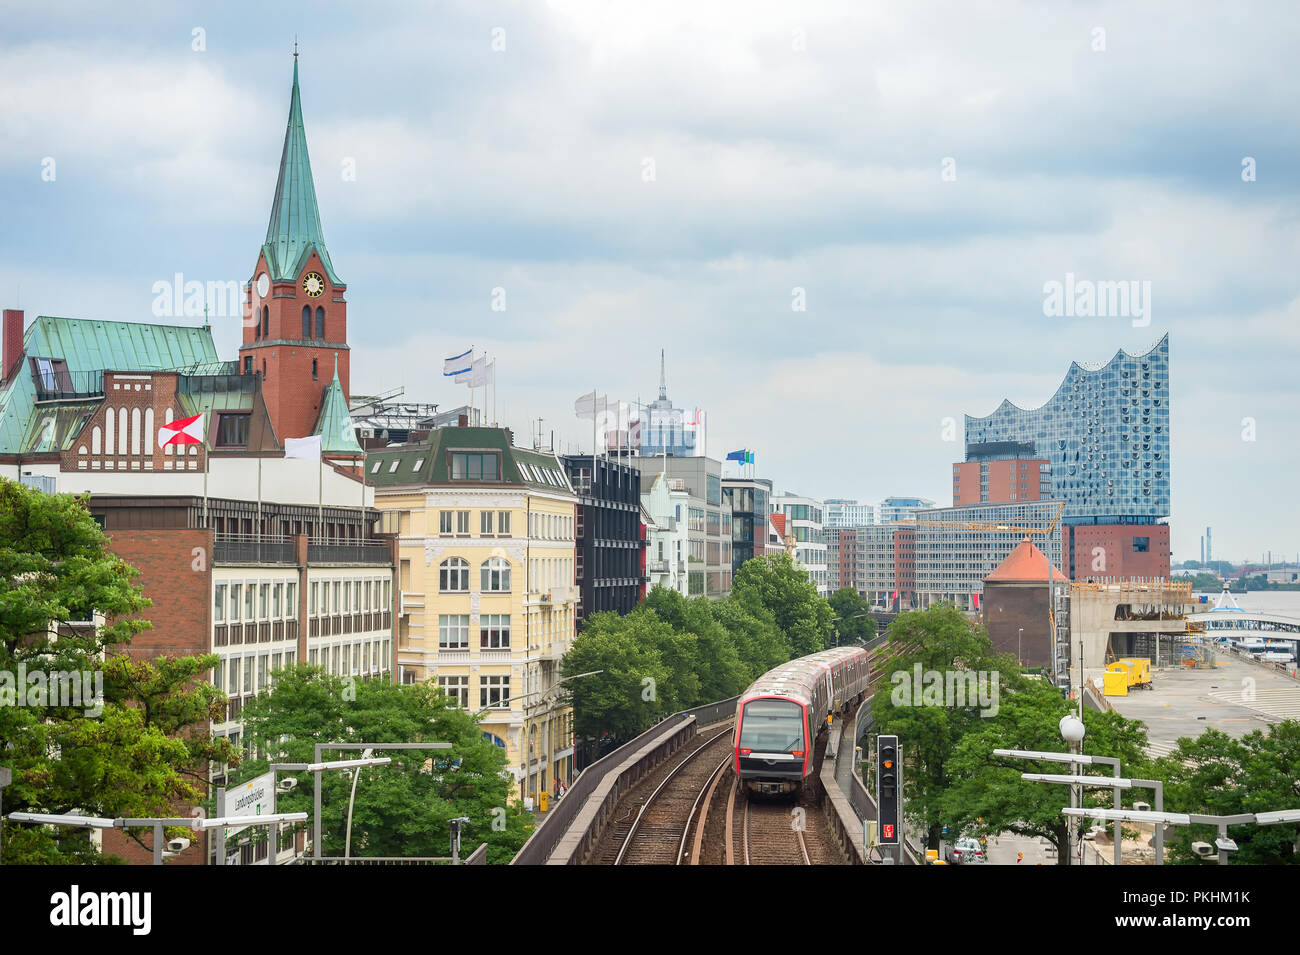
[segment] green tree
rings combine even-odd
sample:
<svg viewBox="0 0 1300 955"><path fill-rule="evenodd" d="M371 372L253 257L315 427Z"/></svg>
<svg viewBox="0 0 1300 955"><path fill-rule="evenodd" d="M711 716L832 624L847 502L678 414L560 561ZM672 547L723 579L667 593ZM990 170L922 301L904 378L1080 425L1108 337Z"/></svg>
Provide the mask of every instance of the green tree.
<svg viewBox="0 0 1300 955"><path fill-rule="evenodd" d="M960 708L941 705L918 705L911 690L916 674L938 673L946 682L948 673L983 670L991 679L997 674L999 698L1020 678L1011 657L995 655L984 627L977 627L948 603L925 610L902 613L889 627L889 644L894 654L887 665L871 703L877 733L898 734L902 746L908 815L923 821L929 846L936 845L944 817L943 796L956 780L950 761L962 738L984 721L976 704Z"/></svg>
<svg viewBox="0 0 1300 955"><path fill-rule="evenodd" d="M205 740L206 720L223 698L202 681L215 656L132 662L121 653L134 636L151 625L139 616L150 604L134 581L139 573L108 550L106 536L78 497L45 493L0 478L0 763L13 769L13 783L5 792L6 811L80 812L101 817L175 815L178 805L199 801L198 779L207 759L229 758L228 743ZM56 831L8 826L4 862L13 864L109 861L90 846L85 830ZM83 674L77 685L103 688L101 701L32 697L31 685L62 686L72 674ZM17 685L20 671L27 686Z"/></svg>
<svg viewBox="0 0 1300 955"><path fill-rule="evenodd" d="M1165 799L1169 811L1225 815L1244 814L1300 807L1300 721L1286 719L1266 732L1257 729L1236 740L1217 730L1208 729L1196 739L1181 738L1176 751L1155 763L1152 772L1166 782ZM1231 864L1275 865L1300 863L1296 845L1300 837L1300 824L1264 826L1234 826L1230 833L1239 848L1228 856ZM1215 841L1216 827L1176 827L1166 846L1173 861L1191 863L1199 859L1190 849L1191 841Z"/></svg>
<svg viewBox="0 0 1300 955"><path fill-rule="evenodd" d="M727 631L736 647L739 660L746 671L746 686L774 667L791 659L791 648L789 642L777 626L773 616L756 597L732 594L722 600L709 602L709 609L720 625Z"/></svg>
<svg viewBox="0 0 1300 955"><path fill-rule="evenodd" d="M833 625L838 633L838 643L843 646L858 643L865 643L876 637L876 623L869 615L869 604L854 587L845 587L838 590L827 599L834 616Z"/></svg>
<svg viewBox="0 0 1300 955"><path fill-rule="evenodd" d="M1047 839L1057 850L1058 864L1069 865L1068 837L1069 819L1060 812L1069 799L1066 787L1021 780L1023 771L1066 773L1061 763L1045 763L1037 767L1022 760L993 758L993 749L1017 749L1066 752L1059 730L1060 719L1073 709L1056 688L1042 680L1022 679L1002 694L996 716L977 720L967 727L946 763L948 786L934 801L937 821L948 826L951 834L992 835L1002 832ZM1081 752L1118 758L1130 770L1145 761L1146 731L1141 723L1112 712L1102 713L1084 709L1085 736ZM1084 805L1113 806L1113 797L1109 791L1084 789ZM1128 801L1145 798L1139 790L1127 794Z"/></svg>
<svg viewBox="0 0 1300 955"><path fill-rule="evenodd" d="M676 591L656 586L647 596L642 605L678 632L694 638L693 668L698 675L699 685L694 704L707 703L736 696L751 682L748 668L741 660L734 635L720 623L713 610L714 602L703 596L687 599Z"/></svg>
<svg viewBox="0 0 1300 955"><path fill-rule="evenodd" d="M733 578L732 594L744 603L754 600L771 614L778 628L789 642L791 658L806 656L824 649L830 636L833 614L827 601L819 595L803 569L797 566L788 554L779 554L753 558L744 562Z"/></svg>
<svg viewBox="0 0 1300 955"><path fill-rule="evenodd" d="M477 717L457 707L431 684L398 685L379 680L362 682L325 674L319 667L298 664L275 675L271 691L254 699L243 710L246 738L257 757L245 760L239 775L242 781L266 772L271 761L312 762L316 743L446 742L453 745L451 751L390 751L391 765L359 770L353 816L351 851L354 856L448 856L450 849L450 819L463 816L469 819L461 833L465 852L486 841L489 863L508 863L526 839L528 819L517 802L512 802L513 784L505 773L506 753L484 737ZM352 787L351 773L337 771L322 773L322 849L325 856L344 855L347 810ZM301 774L298 787L276 801L280 811L313 811L313 774ZM331 753L328 758L358 758L361 750Z"/></svg>
<svg viewBox="0 0 1300 955"><path fill-rule="evenodd" d="M562 675L567 678L583 673L594 673L566 684L573 707L575 732L579 737L600 738L611 736L620 740L630 738L660 717L672 712L669 701L677 699L677 694L661 695L660 688L669 689L672 683L672 673L652 640L647 638L645 617L632 621L609 612L592 615L565 655L561 665ZM667 626L656 620L654 625Z"/></svg>

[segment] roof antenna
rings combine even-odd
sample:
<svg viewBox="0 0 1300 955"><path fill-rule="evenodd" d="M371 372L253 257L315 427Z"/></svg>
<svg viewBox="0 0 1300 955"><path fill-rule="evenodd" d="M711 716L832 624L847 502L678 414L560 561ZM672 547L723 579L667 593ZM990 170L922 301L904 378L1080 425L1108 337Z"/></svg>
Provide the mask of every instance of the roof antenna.
<svg viewBox="0 0 1300 955"><path fill-rule="evenodd" d="M295 33L294 42L294 51L293 55L295 59L299 56L298 49L298 41Z"/></svg>

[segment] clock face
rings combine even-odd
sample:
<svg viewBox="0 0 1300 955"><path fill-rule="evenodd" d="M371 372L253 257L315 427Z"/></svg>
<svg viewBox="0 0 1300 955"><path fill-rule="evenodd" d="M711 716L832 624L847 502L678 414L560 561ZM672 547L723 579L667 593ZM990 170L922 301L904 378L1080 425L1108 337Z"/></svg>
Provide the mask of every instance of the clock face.
<svg viewBox="0 0 1300 955"><path fill-rule="evenodd" d="M270 283L269 276L264 272L258 276L256 283L256 289L257 293L260 298L265 298L270 290Z"/></svg>
<svg viewBox="0 0 1300 955"><path fill-rule="evenodd" d="M302 283L302 287L306 294L314 298L319 296L323 293L325 286L323 278L318 273L312 272L305 276Z"/></svg>

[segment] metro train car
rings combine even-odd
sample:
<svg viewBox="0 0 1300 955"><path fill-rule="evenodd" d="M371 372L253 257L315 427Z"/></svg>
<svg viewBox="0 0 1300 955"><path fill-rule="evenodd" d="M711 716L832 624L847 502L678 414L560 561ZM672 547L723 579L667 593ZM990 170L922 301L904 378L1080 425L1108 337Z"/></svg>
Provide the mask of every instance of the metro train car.
<svg viewBox="0 0 1300 955"><path fill-rule="evenodd" d="M797 793L814 770L813 759L817 736L826 729L828 714L845 711L865 694L869 680L867 651L857 646L830 649L780 665L756 680L738 700L734 738L734 770L748 791L763 793Z"/></svg>

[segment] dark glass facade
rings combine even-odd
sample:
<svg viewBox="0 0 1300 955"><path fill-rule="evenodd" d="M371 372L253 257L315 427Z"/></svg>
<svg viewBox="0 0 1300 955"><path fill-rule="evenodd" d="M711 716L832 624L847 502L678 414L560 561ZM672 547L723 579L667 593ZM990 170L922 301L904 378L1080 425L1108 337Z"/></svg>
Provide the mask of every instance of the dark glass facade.
<svg viewBox="0 0 1300 955"><path fill-rule="evenodd" d="M575 564L580 600L576 621L580 627L588 616L605 610L623 614L635 608L642 596L644 583L644 540L641 529L640 492L640 472L636 467L596 458L594 478L592 456L563 456L563 461L579 499L575 540L576 557Z"/></svg>
<svg viewBox="0 0 1300 955"><path fill-rule="evenodd" d="M758 479L723 479L721 493L731 506L732 567L734 573L748 560L765 552L767 530L771 509L772 482Z"/></svg>

